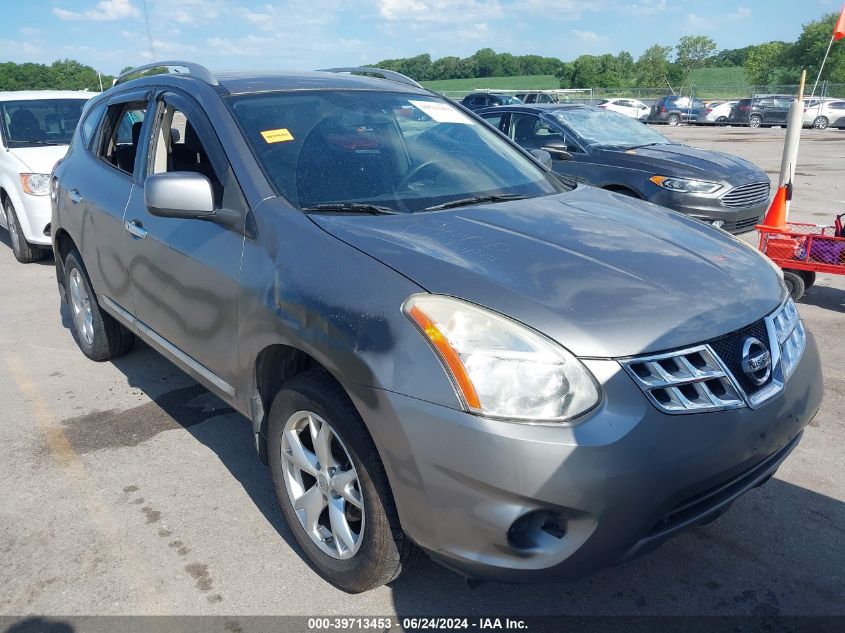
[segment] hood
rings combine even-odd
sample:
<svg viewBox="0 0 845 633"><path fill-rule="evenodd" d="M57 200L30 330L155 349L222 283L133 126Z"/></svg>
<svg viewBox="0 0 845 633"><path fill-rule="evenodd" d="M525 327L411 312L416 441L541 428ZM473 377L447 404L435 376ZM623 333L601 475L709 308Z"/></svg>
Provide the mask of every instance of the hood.
<svg viewBox="0 0 845 633"><path fill-rule="evenodd" d="M582 357L619 357L688 346L740 329L774 310L783 297L782 283L773 268L751 247L718 230L656 205L589 187L579 187L572 192L540 198L418 214L389 216L309 216L326 231L395 269L431 292L459 297L493 309L537 329Z"/></svg>
<svg viewBox="0 0 845 633"><path fill-rule="evenodd" d="M23 165L24 170L31 173L41 173L50 174L56 163L64 157L68 149L68 145L58 145L56 146L47 146L16 148L10 149L9 152L19 160Z"/></svg>
<svg viewBox="0 0 845 633"><path fill-rule="evenodd" d="M763 171L751 162L729 154L678 144L667 144L642 147L631 150L617 150L601 149L595 150L605 159L597 161L640 170L652 171L659 175L679 177L691 177L714 181L724 181L734 185L756 182L765 182L770 179Z"/></svg>

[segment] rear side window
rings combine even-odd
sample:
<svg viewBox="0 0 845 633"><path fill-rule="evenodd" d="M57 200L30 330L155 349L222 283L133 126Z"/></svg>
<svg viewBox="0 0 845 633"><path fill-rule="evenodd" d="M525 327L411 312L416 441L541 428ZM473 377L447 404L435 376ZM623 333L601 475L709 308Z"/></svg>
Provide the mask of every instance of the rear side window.
<svg viewBox="0 0 845 633"><path fill-rule="evenodd" d="M836 102L832 102L829 106L830 108L837 109L845 109L845 101L838 101Z"/></svg>
<svg viewBox="0 0 845 633"><path fill-rule="evenodd" d="M104 120L103 131L98 149L98 157L105 162L128 174L133 174L143 121L146 115L147 101L136 102L115 104L108 107L108 113Z"/></svg>
<svg viewBox="0 0 845 633"><path fill-rule="evenodd" d="M101 119L106 108L106 103L104 102L95 107L87 114L80 127L80 135L83 145L86 149L90 147L92 138L99 125Z"/></svg>

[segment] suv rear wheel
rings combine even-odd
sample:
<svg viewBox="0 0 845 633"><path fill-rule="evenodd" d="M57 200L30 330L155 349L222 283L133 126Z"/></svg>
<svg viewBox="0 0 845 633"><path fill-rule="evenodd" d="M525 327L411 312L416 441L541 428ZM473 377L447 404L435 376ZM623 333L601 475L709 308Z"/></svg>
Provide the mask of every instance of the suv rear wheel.
<svg viewBox="0 0 845 633"><path fill-rule="evenodd" d="M135 341L135 336L112 317L101 310L78 252L72 251L64 261L64 283L72 320L71 330L74 340L86 356L95 361L106 361L125 354L131 350Z"/></svg>
<svg viewBox="0 0 845 633"><path fill-rule="evenodd" d="M749 127L754 128L759 128L762 123L762 116L755 114L750 116L749 121Z"/></svg>
<svg viewBox="0 0 845 633"><path fill-rule="evenodd" d="M325 370L312 370L292 378L274 398L268 421L268 457L275 492L288 525L311 566L323 578L344 591L358 593L383 585L398 577L402 570L417 559L419 551L403 532L384 468L376 448L357 411L340 385Z"/></svg>
<svg viewBox="0 0 845 633"><path fill-rule="evenodd" d="M10 199L6 198L4 205L4 212L9 233L13 253L16 259L21 263L31 263L42 260L46 255L47 251L37 246L30 244L26 239L19 224L15 209Z"/></svg>
<svg viewBox="0 0 845 633"><path fill-rule="evenodd" d="M673 126L677 126L680 122L680 117L678 114L672 113L667 117L667 121L668 125Z"/></svg>
<svg viewBox="0 0 845 633"><path fill-rule="evenodd" d="M820 116L815 119L814 124L815 129L826 129L829 125L829 120L824 116Z"/></svg>

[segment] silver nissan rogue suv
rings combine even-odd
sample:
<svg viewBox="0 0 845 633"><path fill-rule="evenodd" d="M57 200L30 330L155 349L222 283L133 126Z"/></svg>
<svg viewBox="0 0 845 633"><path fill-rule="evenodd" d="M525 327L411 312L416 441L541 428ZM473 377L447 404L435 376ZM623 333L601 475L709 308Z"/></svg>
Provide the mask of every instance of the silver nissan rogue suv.
<svg viewBox="0 0 845 633"><path fill-rule="evenodd" d="M164 62L153 66L182 67L182 73L133 73L88 102L66 158L55 168L51 182L53 243L61 299L69 305L72 335L86 356L100 362L128 352L139 337L252 421L258 454L268 464L282 513L312 567L330 583L354 593L391 581L422 552L469 577L521 581L573 578L648 550L685 528L711 521L744 492L766 481L794 448L823 398L818 352L775 268L755 250L719 230L652 204L585 186L571 187L550 172L544 152L528 153L472 114L398 74L370 69L217 75L189 62Z"/></svg>

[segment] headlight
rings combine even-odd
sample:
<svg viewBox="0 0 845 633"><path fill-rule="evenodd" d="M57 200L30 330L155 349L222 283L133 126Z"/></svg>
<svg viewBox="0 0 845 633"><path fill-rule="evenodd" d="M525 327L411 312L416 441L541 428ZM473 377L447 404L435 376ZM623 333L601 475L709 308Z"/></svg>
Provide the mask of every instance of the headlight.
<svg viewBox="0 0 845 633"><path fill-rule="evenodd" d="M777 338L777 342L780 346L782 367L785 381L789 378L794 371L806 347L806 333L796 306L792 298L787 298L781 308L773 315L772 320Z"/></svg>
<svg viewBox="0 0 845 633"><path fill-rule="evenodd" d="M721 184L712 182L689 179L677 178L655 175L650 178L649 180L662 188L676 192L687 193L696 193L709 194L718 191L722 186Z"/></svg>
<svg viewBox="0 0 845 633"><path fill-rule="evenodd" d="M50 174L28 173L24 173L20 174L20 178L23 190L25 193L38 196L50 194L49 193Z"/></svg>
<svg viewBox="0 0 845 633"><path fill-rule="evenodd" d="M566 421L584 413L599 403L599 390L593 377L578 359L557 344L519 323L491 311L455 298L433 295L414 295L404 304L403 310L422 332L435 350L468 411L493 417L535 421Z"/></svg>

